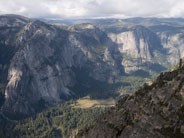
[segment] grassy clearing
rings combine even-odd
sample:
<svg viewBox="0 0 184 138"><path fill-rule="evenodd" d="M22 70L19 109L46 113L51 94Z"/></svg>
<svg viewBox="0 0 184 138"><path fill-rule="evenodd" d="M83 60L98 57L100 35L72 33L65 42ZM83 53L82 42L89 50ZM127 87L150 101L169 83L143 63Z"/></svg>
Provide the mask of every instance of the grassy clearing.
<svg viewBox="0 0 184 138"><path fill-rule="evenodd" d="M83 98L82 98L78 100L73 104L72 103L72 107L77 108L88 108L97 107L101 107L114 106L115 104L115 100L111 98L110 99L106 99L102 100L90 99L89 97L85 97Z"/></svg>

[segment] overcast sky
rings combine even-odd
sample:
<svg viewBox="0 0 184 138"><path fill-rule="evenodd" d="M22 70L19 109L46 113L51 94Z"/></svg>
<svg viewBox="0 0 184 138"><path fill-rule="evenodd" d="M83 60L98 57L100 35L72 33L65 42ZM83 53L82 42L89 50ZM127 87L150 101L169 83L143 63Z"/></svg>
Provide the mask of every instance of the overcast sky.
<svg viewBox="0 0 184 138"><path fill-rule="evenodd" d="M16 14L23 15L29 17L33 17L40 18L38 17L47 18L102 18L100 17L107 18L115 18L138 17L184 17L184 0L0 0L0 14Z"/></svg>

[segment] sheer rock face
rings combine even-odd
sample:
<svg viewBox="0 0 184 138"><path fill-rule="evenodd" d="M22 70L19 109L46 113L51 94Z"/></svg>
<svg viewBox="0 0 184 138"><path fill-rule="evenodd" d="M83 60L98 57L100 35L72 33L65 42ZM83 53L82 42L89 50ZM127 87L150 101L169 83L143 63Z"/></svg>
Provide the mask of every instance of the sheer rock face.
<svg viewBox="0 0 184 138"><path fill-rule="evenodd" d="M90 137L97 138L122 138L126 137L131 138L140 138L144 137L155 138L175 137L180 138L184 137L184 133L183 129L184 125L184 67L179 69L172 72L167 72L163 74L163 73L158 77L155 83L150 86L146 86L137 91L134 95L130 96L126 96L117 102L116 107L100 117L96 124L90 128L80 132L77 137L84 138L92 138Z"/></svg>
<svg viewBox="0 0 184 138"><path fill-rule="evenodd" d="M161 44L161 42L159 38L155 33L148 29L142 26L137 26L132 28L127 31L120 33L114 34L116 33L110 33L109 36L112 40L113 41L118 44L119 51L121 52L123 56L122 65L124 65L126 74L127 73L130 73L141 69L144 70L148 71L150 69L146 69L147 67L147 63L151 64L152 63L158 63L162 60L159 60L159 58L156 52L160 53L160 55L162 55L161 51L163 48ZM152 60L155 59L158 58L158 60L156 61Z"/></svg>
<svg viewBox="0 0 184 138"><path fill-rule="evenodd" d="M119 55L114 43L108 38L106 34L95 27L89 25L85 28L80 29L80 27L76 30L63 29L35 20L30 20L22 17L2 16L0 18L0 33L5 35L0 40L2 47L9 47L14 49L11 56L7 79L8 80L5 92L5 102L2 109L7 112L21 113L27 115L36 111L36 109L43 100L47 103L51 104L63 101L64 100L76 95L75 91L71 91L70 88L74 86L76 82L76 78L75 69L82 70L89 70L88 76L95 80L102 81L109 83L113 83L114 79L120 74L124 72L123 67L118 61L117 58Z"/></svg>
<svg viewBox="0 0 184 138"><path fill-rule="evenodd" d="M176 61L177 63L179 58L183 58L184 56L184 41L183 37L184 35L182 31L180 32L181 31L177 31L173 33L171 32L158 32L157 34L160 38L163 46L168 52L168 56L167 60L171 62L170 63L171 65L176 63Z"/></svg>
<svg viewBox="0 0 184 138"><path fill-rule="evenodd" d="M162 25L160 26L155 25L148 27L140 26L136 26L124 29L120 29L115 33L109 33L108 37L110 37L112 41L118 44L118 48L119 50L122 54L123 55L122 64L125 68L125 72L128 73L134 72L138 70L143 70L147 71L152 70L152 64L157 64L163 67L167 68L174 64L178 62L179 59L184 57L184 42L183 35L184 37L183 31L181 27L175 27L175 29L172 28L172 26Z"/></svg>

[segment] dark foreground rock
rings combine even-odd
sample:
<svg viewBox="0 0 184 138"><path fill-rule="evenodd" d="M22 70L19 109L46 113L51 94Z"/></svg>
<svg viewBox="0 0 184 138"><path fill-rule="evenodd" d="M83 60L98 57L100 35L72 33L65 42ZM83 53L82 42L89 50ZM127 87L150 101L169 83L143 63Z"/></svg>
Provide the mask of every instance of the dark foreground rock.
<svg viewBox="0 0 184 138"><path fill-rule="evenodd" d="M135 93L135 94L127 97L127 96L117 102L117 106L109 111L109 112L101 116L95 125L89 128L78 133L77 138L166 138L184 138L184 67L176 70L172 72L162 73L157 79L150 87L146 85Z"/></svg>

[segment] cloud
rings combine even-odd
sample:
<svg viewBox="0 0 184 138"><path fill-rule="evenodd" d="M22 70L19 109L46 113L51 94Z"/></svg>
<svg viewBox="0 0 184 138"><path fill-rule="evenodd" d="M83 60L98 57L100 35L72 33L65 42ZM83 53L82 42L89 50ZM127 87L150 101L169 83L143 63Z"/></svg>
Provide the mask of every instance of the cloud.
<svg viewBox="0 0 184 138"><path fill-rule="evenodd" d="M152 0L29 0L31 1L25 0L0 0L0 14L18 14L30 17L54 18L99 18L101 17L110 18L139 17L184 17L184 0L158 0L160 1Z"/></svg>

